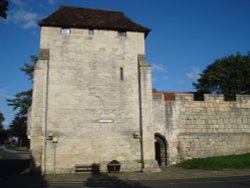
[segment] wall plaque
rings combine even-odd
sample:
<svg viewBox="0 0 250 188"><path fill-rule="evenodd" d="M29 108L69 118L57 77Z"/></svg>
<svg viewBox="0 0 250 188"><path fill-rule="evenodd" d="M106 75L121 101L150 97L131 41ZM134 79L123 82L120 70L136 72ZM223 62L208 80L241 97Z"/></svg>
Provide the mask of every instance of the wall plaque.
<svg viewBox="0 0 250 188"><path fill-rule="evenodd" d="M103 119L99 120L99 123L113 123L113 120L109 119Z"/></svg>

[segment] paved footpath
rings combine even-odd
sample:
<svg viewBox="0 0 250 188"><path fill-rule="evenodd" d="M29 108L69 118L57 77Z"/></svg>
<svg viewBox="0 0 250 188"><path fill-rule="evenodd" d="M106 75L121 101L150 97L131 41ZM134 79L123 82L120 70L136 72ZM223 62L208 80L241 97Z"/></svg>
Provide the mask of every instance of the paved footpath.
<svg viewBox="0 0 250 188"><path fill-rule="evenodd" d="M84 173L80 174L48 175L42 177L32 176L26 174L10 176L0 176L0 188L14 188L18 187L25 188L92 188L212 188L250 188L250 169L238 170L234 169L218 171L198 170L196 169L190 170L174 167L162 168L162 172L158 173L122 173L110 174L106 173L100 174L90 174Z"/></svg>
<svg viewBox="0 0 250 188"><path fill-rule="evenodd" d="M176 167L167 167L162 169L162 172L154 173L140 173L142 172L124 173L106 174L94 175L85 173L79 174L57 175L47 175L44 177L46 181L50 182L73 181L77 182L78 181L86 181L90 179L101 178L99 179L106 178L116 178L122 180L164 180L185 179L192 179L218 177L224 177L245 176L250 176L250 169L226 169L218 171L212 170L189 169L185 169Z"/></svg>

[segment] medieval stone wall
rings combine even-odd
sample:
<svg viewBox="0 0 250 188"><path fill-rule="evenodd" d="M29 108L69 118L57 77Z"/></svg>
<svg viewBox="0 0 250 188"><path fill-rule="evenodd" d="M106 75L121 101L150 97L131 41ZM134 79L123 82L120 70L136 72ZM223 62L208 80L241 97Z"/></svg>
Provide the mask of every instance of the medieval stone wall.
<svg viewBox="0 0 250 188"><path fill-rule="evenodd" d="M33 97L32 106L29 116L29 135L31 139L31 149L35 168L39 169L44 173L73 173L77 164L100 164L101 171L107 171L107 163L113 160L121 162L121 171L128 171L151 170L157 164L154 157L165 157L158 164L163 165L172 165L184 160L193 158L243 153L250 152L250 96L237 96L237 101L229 102L224 100L222 95L205 95L205 101L193 101L193 94L176 94L175 101L164 101L163 93L152 93L151 78L151 69L144 56L144 33L134 32L127 32L119 35L117 31L96 30L49 27L41 27L41 53L34 74ZM155 144L162 151L154 153L154 135L157 136Z"/></svg>
<svg viewBox="0 0 250 188"><path fill-rule="evenodd" d="M183 160L194 158L235 154L250 152L250 96L237 96L237 101L225 101L222 95L204 95L204 101L193 101L193 94L176 94L175 101L163 101L163 97L160 92L154 96L153 106L154 114L154 132L158 132L166 137L168 144L168 161L170 165Z"/></svg>
<svg viewBox="0 0 250 188"><path fill-rule="evenodd" d="M41 162L37 159L38 164L43 163L45 173L57 173L74 172L75 164L88 164L101 163L101 170L105 171L107 163L113 160L119 160L122 164L122 171L130 171L141 170L141 162L142 158L141 153L140 139L135 138L134 134L140 134L139 99L138 91L139 87L138 70L138 54L144 54L144 33L131 32L127 32L125 36L119 36L117 31L94 30L94 34L87 29L72 29L68 32L62 32L61 28L51 27L41 27L41 41L40 45L41 49L49 49L49 54L48 69L46 68L35 70L35 79L40 79L34 83L34 98L32 108L33 118L31 118L31 125L35 120L34 113L39 109L38 105L46 109L46 118L44 118L44 114L36 115L39 120L39 126L47 140L39 141L42 149L43 147L43 154L39 153ZM45 98L38 102L36 99L46 87L36 87L36 83L47 83L47 102ZM57 144L51 140L47 139L49 136L58 138ZM36 141L35 136L31 134L33 145ZM44 77L38 78L38 74L46 75ZM123 72L121 79L121 67ZM46 145L42 146L43 141Z"/></svg>

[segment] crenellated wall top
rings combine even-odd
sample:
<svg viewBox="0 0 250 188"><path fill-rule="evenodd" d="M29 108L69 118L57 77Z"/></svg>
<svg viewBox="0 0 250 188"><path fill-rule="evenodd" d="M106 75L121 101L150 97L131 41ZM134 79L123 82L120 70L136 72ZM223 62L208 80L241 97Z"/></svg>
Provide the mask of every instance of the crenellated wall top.
<svg viewBox="0 0 250 188"><path fill-rule="evenodd" d="M189 93L170 93L174 96L170 99L165 100L167 99L166 94L168 92L157 92L153 93L153 100L160 100L168 102L169 101L196 101L194 95L195 94ZM225 98L223 94L204 94L204 100L198 102L214 102L218 103L223 102L246 103L250 103L250 95L236 95L236 101L225 101Z"/></svg>

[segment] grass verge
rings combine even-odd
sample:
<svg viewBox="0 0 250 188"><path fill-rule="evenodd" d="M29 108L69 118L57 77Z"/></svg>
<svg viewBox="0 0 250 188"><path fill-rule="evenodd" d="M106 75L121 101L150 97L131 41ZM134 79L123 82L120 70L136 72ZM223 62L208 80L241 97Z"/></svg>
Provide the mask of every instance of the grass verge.
<svg viewBox="0 0 250 188"><path fill-rule="evenodd" d="M176 166L184 168L189 169L202 169L217 170L221 170L227 168L233 168L237 169L250 168L250 153L246 153L246 154L235 155L223 156L218 157L198 158L184 161Z"/></svg>
<svg viewBox="0 0 250 188"><path fill-rule="evenodd" d="M16 151L23 151L24 152L29 151L29 148L25 147L16 146L12 146L7 144L5 145L6 149Z"/></svg>

